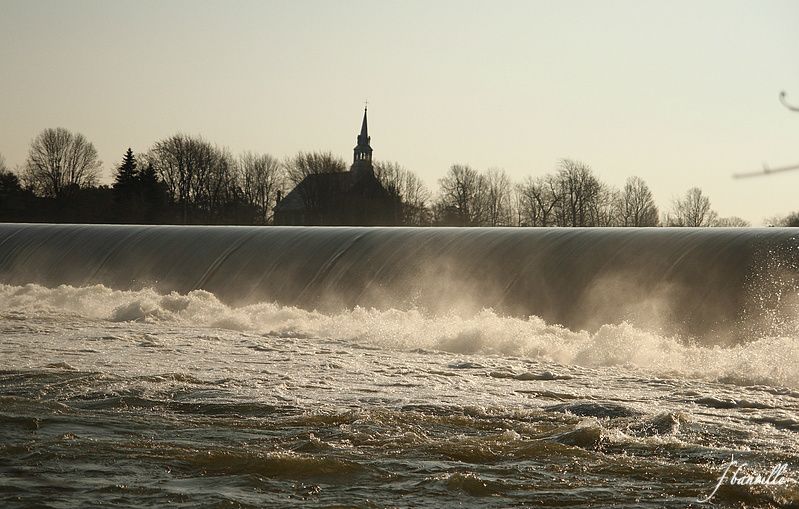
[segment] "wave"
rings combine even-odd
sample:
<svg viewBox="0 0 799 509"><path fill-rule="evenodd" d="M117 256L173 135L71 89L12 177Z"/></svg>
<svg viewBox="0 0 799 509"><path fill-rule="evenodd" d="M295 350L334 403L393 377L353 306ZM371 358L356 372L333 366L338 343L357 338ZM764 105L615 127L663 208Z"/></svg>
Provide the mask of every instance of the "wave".
<svg viewBox="0 0 799 509"><path fill-rule="evenodd" d="M21 286L0 285L0 315L5 318L50 317L59 321L64 315L115 322L138 321L227 329L283 338L321 338L386 349L448 352L455 353L512 356L559 364L592 367L622 366L642 369L663 376L702 378L737 384L799 387L799 343L793 335L762 336L734 345L705 345L668 335L642 330L628 323L602 325L595 331L575 331L534 316L523 318L502 315L489 308L472 314L429 314L416 310L383 310L361 307L333 313L326 313L266 302L237 307L228 305L209 292L197 290L184 294L173 292L162 294L153 289L133 290L115 290L102 285L75 287L67 285L50 288L34 284ZM519 380L562 379L564 375L546 374L508 374Z"/></svg>

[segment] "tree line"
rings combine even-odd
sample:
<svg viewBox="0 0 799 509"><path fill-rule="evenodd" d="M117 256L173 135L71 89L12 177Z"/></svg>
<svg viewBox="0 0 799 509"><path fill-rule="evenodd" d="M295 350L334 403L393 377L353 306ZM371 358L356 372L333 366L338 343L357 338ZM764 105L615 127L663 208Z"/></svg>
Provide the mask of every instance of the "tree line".
<svg viewBox="0 0 799 509"><path fill-rule="evenodd" d="M198 136L178 134L156 141L148 150L135 154L129 147L115 171L113 185L98 185L102 165L94 145L81 134L62 128L47 128L32 140L25 163L11 172L0 154L0 221L137 223L146 224L271 224L274 204L309 174L347 171L347 161L329 152L303 152L281 159L268 154L245 152L237 155ZM548 174L515 182L501 169L478 170L464 164L453 164L439 181L436 193L431 192L417 175L396 162L376 161L374 167L376 177L401 203L400 224L420 226L500 226L559 227L748 226L748 222L736 217L721 218L712 208L709 198L698 188L691 188L664 213L658 210L651 190L642 178L631 176L621 189L603 183L587 164L565 158ZM799 214L771 220L781 225L799 226Z"/></svg>

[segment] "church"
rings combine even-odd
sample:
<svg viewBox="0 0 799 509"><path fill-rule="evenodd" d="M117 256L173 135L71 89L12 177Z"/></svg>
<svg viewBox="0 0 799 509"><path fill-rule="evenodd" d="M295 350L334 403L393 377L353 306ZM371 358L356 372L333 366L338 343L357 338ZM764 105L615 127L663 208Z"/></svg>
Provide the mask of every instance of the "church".
<svg viewBox="0 0 799 509"><path fill-rule="evenodd" d="M321 173L308 175L291 191L283 198L279 200L274 209L274 225L386 226L399 224L401 204L398 196L385 188L378 180L373 170L371 141L368 131L366 107L364 111L361 129L354 151L353 162L349 171L332 173Z"/></svg>

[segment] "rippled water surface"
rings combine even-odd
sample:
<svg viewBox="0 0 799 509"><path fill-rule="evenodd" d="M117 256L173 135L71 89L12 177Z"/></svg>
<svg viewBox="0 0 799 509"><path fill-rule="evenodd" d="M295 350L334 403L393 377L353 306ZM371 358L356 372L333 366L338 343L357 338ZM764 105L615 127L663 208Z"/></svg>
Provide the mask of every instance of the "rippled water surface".
<svg viewBox="0 0 799 509"><path fill-rule="evenodd" d="M161 294L151 290L116 291L103 287L0 286L0 504L4 507L96 507L427 506L688 507L711 492L731 455L767 473L776 463L788 463L791 478L799 466L799 348L792 336L767 337L730 347L700 346L638 330L630 325L607 325L592 333L570 331L535 318L507 318L487 310L475 315L428 316L414 311L355 309L327 315L268 303L232 309L207 292ZM792 507L799 503L797 484L779 486L722 486L712 501L728 507Z"/></svg>

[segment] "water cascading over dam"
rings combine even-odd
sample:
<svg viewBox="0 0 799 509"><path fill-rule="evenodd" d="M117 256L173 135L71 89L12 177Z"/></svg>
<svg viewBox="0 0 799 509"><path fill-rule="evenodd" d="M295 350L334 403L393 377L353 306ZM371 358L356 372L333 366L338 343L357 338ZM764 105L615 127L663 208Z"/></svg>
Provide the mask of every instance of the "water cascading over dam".
<svg viewBox="0 0 799 509"><path fill-rule="evenodd" d="M0 507L125 505L144 509L169 506L326 507L346 505L436 507L605 507L622 504L652 509L692 507L712 493L732 455L752 472L768 474L775 464L799 465L799 354L798 335L799 233L792 229L566 229L218 227L0 224L0 408ZM799 484L721 487L712 500L720 507L796 507Z"/></svg>
<svg viewBox="0 0 799 509"><path fill-rule="evenodd" d="M325 228L83 225L38 225L0 224L0 283L16 285L35 283L51 287L63 284L82 286L97 284L124 290L151 287L161 292L207 290L228 304L239 305L266 301L324 311L360 306L381 309L418 309L426 313L466 313L488 308L512 316L538 316L551 323L588 331L603 324L627 321L637 326L723 342L770 321L789 319L799 279L799 234L791 229L613 229Z"/></svg>

